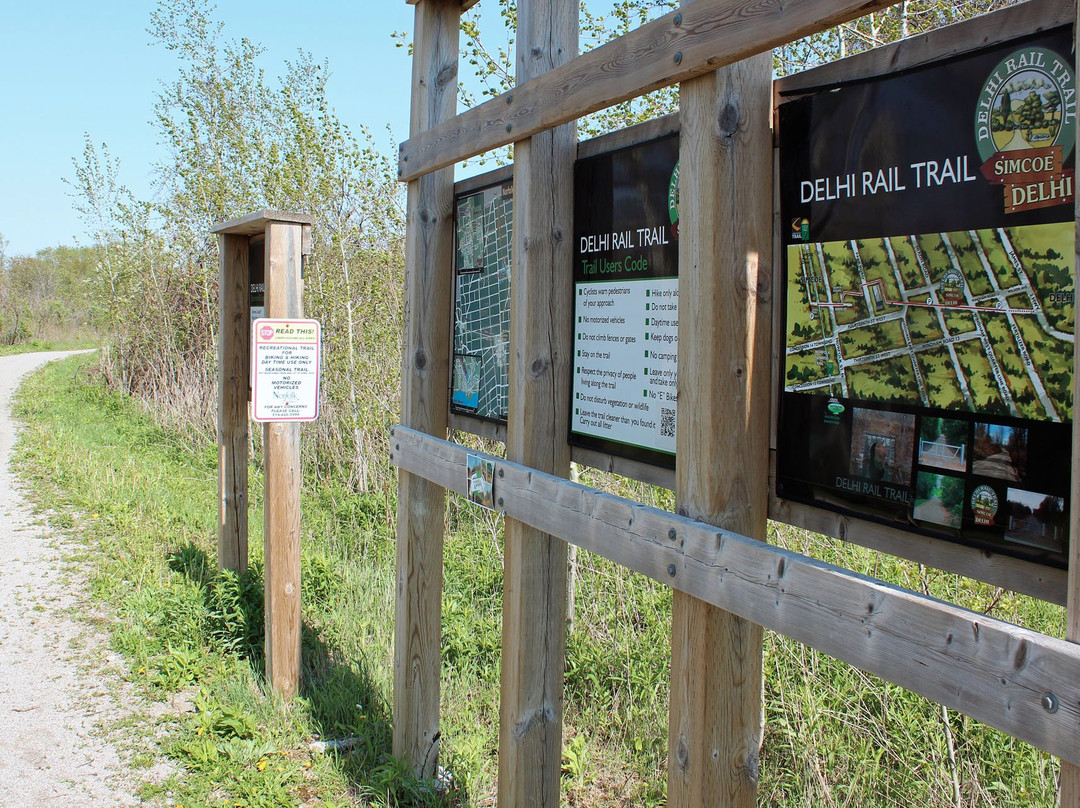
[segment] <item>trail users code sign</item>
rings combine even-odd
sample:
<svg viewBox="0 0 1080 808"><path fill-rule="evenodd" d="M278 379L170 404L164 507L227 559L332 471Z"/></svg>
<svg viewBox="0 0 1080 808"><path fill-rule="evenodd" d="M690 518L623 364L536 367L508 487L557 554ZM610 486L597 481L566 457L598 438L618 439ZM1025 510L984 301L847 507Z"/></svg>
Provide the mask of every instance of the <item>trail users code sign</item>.
<svg viewBox="0 0 1080 808"><path fill-rule="evenodd" d="M321 334L320 323L314 320L295 320L260 318L253 322L252 389L252 418L257 422L292 421L312 421L317 419L319 404Z"/></svg>
<svg viewBox="0 0 1080 808"><path fill-rule="evenodd" d="M1067 548L1074 335L1074 226L1076 99L1071 30L1065 28L979 51L904 73L807 95L780 105L781 224L786 263L785 324L777 463L777 495L1043 563L1064 566Z"/></svg>
<svg viewBox="0 0 1080 808"><path fill-rule="evenodd" d="M574 373L572 387L571 440L575 445L673 468L676 442L676 377L678 334L678 135L671 136L577 161L575 170L574 269Z"/></svg>

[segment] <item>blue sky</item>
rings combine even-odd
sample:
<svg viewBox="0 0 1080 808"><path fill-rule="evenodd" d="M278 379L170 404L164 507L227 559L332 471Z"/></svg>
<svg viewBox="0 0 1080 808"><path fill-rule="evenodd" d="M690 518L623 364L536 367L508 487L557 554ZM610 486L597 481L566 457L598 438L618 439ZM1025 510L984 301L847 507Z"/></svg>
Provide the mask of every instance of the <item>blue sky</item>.
<svg viewBox="0 0 1080 808"><path fill-rule="evenodd" d="M31 254L42 248L84 240L83 229L62 178L73 176L71 159L82 152L85 132L121 160L120 178L140 199L151 197L150 167L161 156L150 121L157 88L176 74L176 61L161 46L151 46L147 31L153 0L110 0L106 3L61 2L10 3L5 6L0 65L0 233L8 243L8 254ZM354 129L368 124L384 152L390 149L389 125L397 142L407 138L410 62L406 49L396 47L391 32L412 30L413 8L403 0L307 0L303 3L262 0L218 0L216 17L224 21L226 39L248 38L266 47L263 63L269 77L279 75L284 60L294 58L298 47L311 52L317 61L328 60L332 71L327 92L342 121Z"/></svg>

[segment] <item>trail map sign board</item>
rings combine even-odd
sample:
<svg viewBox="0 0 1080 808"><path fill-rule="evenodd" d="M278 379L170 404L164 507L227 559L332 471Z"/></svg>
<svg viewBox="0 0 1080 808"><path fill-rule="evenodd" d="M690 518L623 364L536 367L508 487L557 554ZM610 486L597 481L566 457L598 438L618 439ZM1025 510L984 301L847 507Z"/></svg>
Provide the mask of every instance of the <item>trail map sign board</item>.
<svg viewBox="0 0 1080 808"><path fill-rule="evenodd" d="M512 234L513 198L511 184L499 184L458 197L456 201L455 297L451 407L452 411L497 421L505 421L508 407L509 297Z"/></svg>
<svg viewBox="0 0 1080 808"><path fill-rule="evenodd" d="M1061 29L904 73L802 97L780 105L780 156L786 319L777 461L777 495L1036 561L1064 567L1068 528L1075 290L1073 201L1075 190L1076 91L1070 29Z"/></svg>
<svg viewBox="0 0 1080 808"><path fill-rule="evenodd" d="M252 360L252 417L256 422L297 421L312 421L318 419L321 334L319 321L313 320L292 320L260 318L253 321Z"/></svg>
<svg viewBox="0 0 1080 808"><path fill-rule="evenodd" d="M571 442L580 446L669 467L674 467L678 320L678 135L671 136L578 161L575 171L574 266L574 374L572 388Z"/></svg>

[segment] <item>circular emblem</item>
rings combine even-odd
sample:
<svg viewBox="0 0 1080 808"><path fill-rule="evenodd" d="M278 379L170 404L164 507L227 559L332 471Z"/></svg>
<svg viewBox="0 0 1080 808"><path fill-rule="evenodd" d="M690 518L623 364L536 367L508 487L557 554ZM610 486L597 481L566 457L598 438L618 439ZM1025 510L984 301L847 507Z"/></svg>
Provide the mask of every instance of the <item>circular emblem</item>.
<svg viewBox="0 0 1080 808"><path fill-rule="evenodd" d="M950 267L943 275L940 281L939 288L939 293L944 304L953 306L958 305L964 301L965 282L963 274L954 267Z"/></svg>
<svg viewBox="0 0 1080 808"><path fill-rule="evenodd" d="M1075 75L1067 59L1046 48L1031 47L1016 51L1000 62L984 83L976 106L975 133L980 156L986 162L996 153L1055 146L1063 147L1063 160L1071 154L1076 138L1075 94Z"/></svg>
<svg viewBox="0 0 1080 808"><path fill-rule="evenodd" d="M971 499L971 505L976 524L981 525L992 525L999 506L999 497L994 489L986 485L979 485L974 489Z"/></svg>
<svg viewBox="0 0 1080 808"><path fill-rule="evenodd" d="M679 213L679 177L680 163L676 162L669 181L668 198L668 208L673 234L676 238L678 237Z"/></svg>

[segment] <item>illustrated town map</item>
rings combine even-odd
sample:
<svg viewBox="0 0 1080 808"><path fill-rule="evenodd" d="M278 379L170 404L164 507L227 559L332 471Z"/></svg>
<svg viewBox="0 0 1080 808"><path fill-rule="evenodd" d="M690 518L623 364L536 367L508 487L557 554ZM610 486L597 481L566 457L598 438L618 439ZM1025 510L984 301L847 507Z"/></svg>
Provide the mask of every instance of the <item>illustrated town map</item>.
<svg viewBox="0 0 1080 808"><path fill-rule="evenodd" d="M1073 223L1066 223L805 244L788 246L788 291L785 390L846 398L1062 422L1072 418L1072 354L1074 338Z"/></svg>

